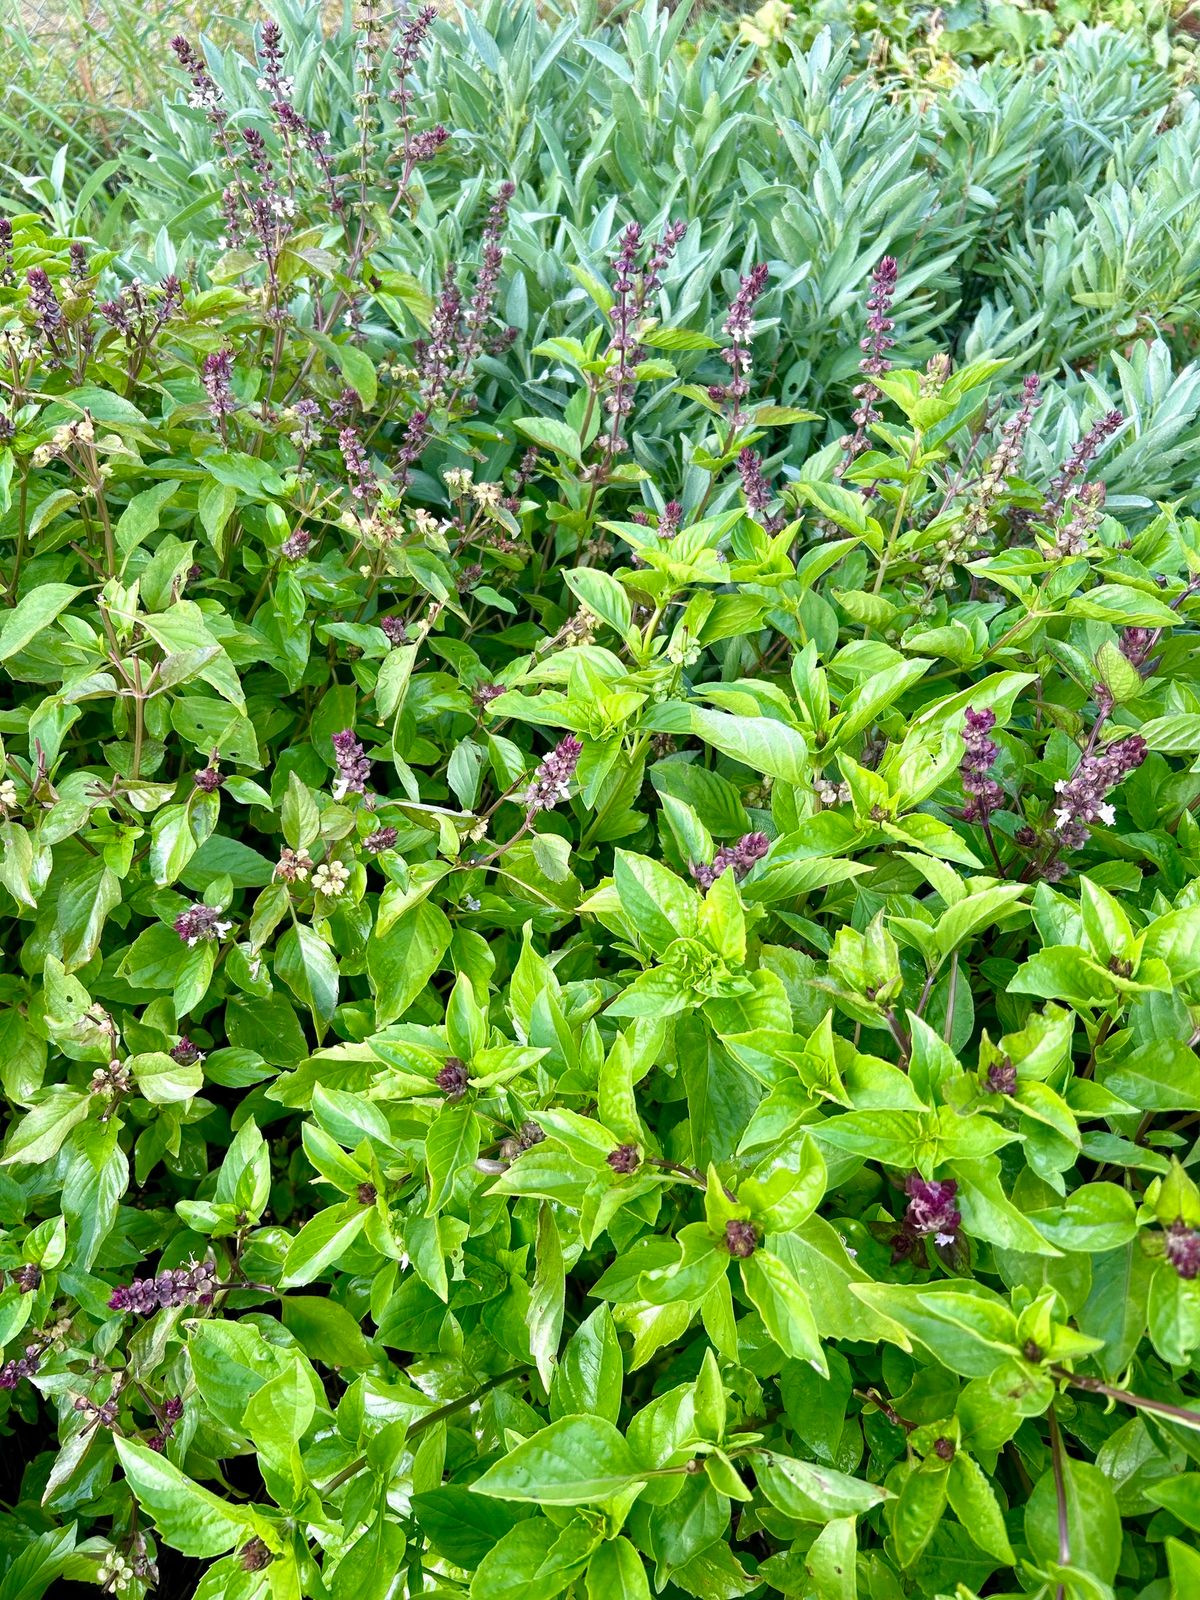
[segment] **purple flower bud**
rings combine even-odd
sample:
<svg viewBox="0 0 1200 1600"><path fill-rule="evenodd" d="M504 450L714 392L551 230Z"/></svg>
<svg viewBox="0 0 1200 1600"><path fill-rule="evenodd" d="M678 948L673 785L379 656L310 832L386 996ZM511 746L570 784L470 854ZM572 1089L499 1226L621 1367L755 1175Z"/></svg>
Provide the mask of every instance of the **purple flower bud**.
<svg viewBox="0 0 1200 1600"><path fill-rule="evenodd" d="M13 1280L22 1295L33 1292L38 1288L42 1280L42 1272L40 1267L33 1263L26 1263L16 1270L13 1275Z"/></svg>
<svg viewBox="0 0 1200 1600"><path fill-rule="evenodd" d="M895 324L890 314L898 280L898 264L894 257L884 255L873 270L867 301L866 335L859 342L863 353L859 366L865 380L854 387L853 394L858 403L851 415L856 431L842 439L843 456L837 470L840 477L867 447L869 426L880 419L874 403L880 399L880 391L873 380L888 371L891 364L887 354L895 342L891 335Z"/></svg>
<svg viewBox="0 0 1200 1600"><path fill-rule="evenodd" d="M768 509L774 493L762 470L760 458L750 447L742 448L737 459L737 466L747 506L768 534L777 533L786 524L786 516L782 513L770 513Z"/></svg>
<svg viewBox="0 0 1200 1600"><path fill-rule="evenodd" d="M986 1087L989 1092L1007 1096L1015 1094L1017 1083L1017 1069L1006 1055L1002 1061L991 1063L986 1076Z"/></svg>
<svg viewBox="0 0 1200 1600"><path fill-rule="evenodd" d="M683 514L683 505L677 500L669 500L664 506L659 518L656 531L660 540L666 541L674 538L678 532Z"/></svg>
<svg viewBox="0 0 1200 1600"><path fill-rule="evenodd" d="M1109 744L1099 752L1085 753L1069 779L1060 780L1055 784L1056 796L1055 817L1058 842L1063 849L1078 849L1087 841L1087 825L1100 821L1110 826L1115 822L1115 809L1106 797L1128 774L1143 763L1148 748L1140 735L1133 734Z"/></svg>
<svg viewBox="0 0 1200 1600"><path fill-rule="evenodd" d="M385 616L380 619L379 625L391 646L395 647L405 644L408 640L406 625L401 618L394 616Z"/></svg>
<svg viewBox="0 0 1200 1600"><path fill-rule="evenodd" d="M282 556L289 561L299 561L307 554L311 543L311 535L306 531L301 529L296 531L283 541L280 547Z"/></svg>
<svg viewBox="0 0 1200 1600"><path fill-rule="evenodd" d="M1071 451L1051 483L1041 514L1043 520L1051 523L1056 520L1065 503L1068 493L1083 475L1104 444L1125 422L1124 414L1114 409L1106 413L1084 434Z"/></svg>
<svg viewBox="0 0 1200 1600"><path fill-rule="evenodd" d="M389 826L378 829L366 836L363 842L364 846L371 854L378 854L393 847L398 836L397 829Z"/></svg>
<svg viewBox="0 0 1200 1600"><path fill-rule="evenodd" d="M641 1163L640 1153L634 1144L621 1144L607 1154L606 1161L610 1168L617 1174L626 1175L636 1172Z"/></svg>
<svg viewBox="0 0 1200 1600"><path fill-rule="evenodd" d="M1121 652L1132 665L1140 667L1145 661L1158 637L1157 630L1139 626L1125 629L1120 637L1119 646Z"/></svg>
<svg viewBox="0 0 1200 1600"><path fill-rule="evenodd" d="M1200 1276L1200 1231L1187 1226L1181 1218L1164 1229L1164 1252L1166 1259L1181 1279L1192 1280Z"/></svg>
<svg viewBox="0 0 1200 1600"><path fill-rule="evenodd" d="M748 1221L731 1219L726 1223L723 1243L731 1256L744 1259L754 1254L758 1246L757 1234L753 1224Z"/></svg>
<svg viewBox="0 0 1200 1600"><path fill-rule="evenodd" d="M265 1569L274 1559L272 1552L262 1540L255 1535L237 1555L241 1566L246 1572L256 1572Z"/></svg>
<svg viewBox="0 0 1200 1600"><path fill-rule="evenodd" d="M379 486L369 457L358 435L352 427L346 426L339 431L339 444L350 486L351 497L362 511L369 516L378 499Z"/></svg>
<svg viewBox="0 0 1200 1600"><path fill-rule="evenodd" d="M215 792L225 781L224 776L215 765L211 764L206 767L197 771L193 775L193 780L196 787L207 793Z"/></svg>
<svg viewBox="0 0 1200 1600"><path fill-rule="evenodd" d="M938 1245L949 1245L953 1243L961 1225L961 1215L955 1204L957 1185L955 1180L925 1180L913 1172L906 1180L905 1190L910 1198L904 1219L904 1226L913 1234L920 1236L933 1235Z"/></svg>
<svg viewBox="0 0 1200 1600"><path fill-rule="evenodd" d="M766 287L769 269L765 263L760 263L740 279L739 288L723 325L723 331L730 340L730 346L721 352L721 359L730 367L731 377L727 384L710 386L709 395L716 403L730 405L733 427L740 427L746 418L741 409L741 403L749 393L752 358L749 346L752 332L754 306Z"/></svg>
<svg viewBox="0 0 1200 1600"><path fill-rule="evenodd" d="M366 1207L375 1206L378 1197L376 1187L371 1182L363 1182L357 1187L356 1197L360 1205Z"/></svg>
<svg viewBox="0 0 1200 1600"><path fill-rule="evenodd" d="M179 1042L169 1050L169 1054L176 1063L182 1066L190 1066L204 1061L204 1053L186 1036L181 1036Z"/></svg>
<svg viewBox="0 0 1200 1600"><path fill-rule="evenodd" d="M448 1100L458 1100L465 1094L469 1083L468 1071L461 1059L452 1056L447 1059L444 1065L435 1078L435 1083L443 1092Z"/></svg>
<svg viewBox="0 0 1200 1600"><path fill-rule="evenodd" d="M63 320L63 314L50 278L44 268L34 267L27 271L27 281L29 288L29 306L34 315L35 323L39 332L51 343Z"/></svg>

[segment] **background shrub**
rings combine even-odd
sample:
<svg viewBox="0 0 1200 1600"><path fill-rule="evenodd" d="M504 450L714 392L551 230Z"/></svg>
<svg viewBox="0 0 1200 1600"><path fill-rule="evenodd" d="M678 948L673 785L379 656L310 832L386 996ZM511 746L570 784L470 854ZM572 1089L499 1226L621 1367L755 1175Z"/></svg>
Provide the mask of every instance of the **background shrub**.
<svg viewBox="0 0 1200 1600"><path fill-rule="evenodd" d="M1182 1600L1196 1589L1200 1238L1193 1129L1200 1106L1200 731L1193 144L1198 132L1185 29L1129 32L1041 12L875 13L869 48L854 17L557 11L495 4L453 18L373 12L323 33L315 7L171 51L171 90L81 122L38 172L52 123L31 122L0 221L1 907L0 1082L10 1116L0 1168L0 1418L6 1430L0 1600L93 1589L218 1597L737 1595ZM119 155L87 141L119 126Z"/></svg>

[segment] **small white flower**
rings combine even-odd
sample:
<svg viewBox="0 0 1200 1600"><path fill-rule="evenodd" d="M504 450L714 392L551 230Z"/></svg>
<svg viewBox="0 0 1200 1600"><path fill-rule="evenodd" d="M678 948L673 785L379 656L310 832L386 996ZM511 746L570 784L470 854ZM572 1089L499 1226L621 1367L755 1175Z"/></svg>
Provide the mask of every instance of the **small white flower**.
<svg viewBox="0 0 1200 1600"><path fill-rule="evenodd" d="M1071 811L1067 808L1058 808L1055 812L1056 821L1059 826L1065 826L1071 819Z"/></svg>
<svg viewBox="0 0 1200 1600"><path fill-rule="evenodd" d="M464 899L464 905L466 909L473 912L478 911L481 907L481 902L477 897L468 894Z"/></svg>
<svg viewBox="0 0 1200 1600"><path fill-rule="evenodd" d="M15 808L18 802L15 785L12 780L7 779L0 782L0 807L7 809Z"/></svg>
<svg viewBox="0 0 1200 1600"><path fill-rule="evenodd" d="M954 1234L938 1233L935 1237L935 1241L937 1245L945 1247L952 1245L955 1240Z"/></svg>
<svg viewBox="0 0 1200 1600"><path fill-rule="evenodd" d="M1115 808L1110 804L1105 803L1098 806L1098 815L1101 821L1110 826L1114 824L1115 820Z"/></svg>
<svg viewBox="0 0 1200 1600"><path fill-rule="evenodd" d="M343 894L350 878L349 868L337 860L326 863L322 862L314 871L312 880L314 889L319 893L329 897L337 897Z"/></svg>

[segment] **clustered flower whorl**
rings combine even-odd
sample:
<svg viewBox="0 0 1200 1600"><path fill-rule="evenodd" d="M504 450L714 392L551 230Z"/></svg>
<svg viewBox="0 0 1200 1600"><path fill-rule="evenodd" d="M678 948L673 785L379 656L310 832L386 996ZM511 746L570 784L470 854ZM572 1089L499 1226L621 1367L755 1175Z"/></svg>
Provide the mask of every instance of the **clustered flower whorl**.
<svg viewBox="0 0 1200 1600"><path fill-rule="evenodd" d="M720 875L731 868L739 881L746 876L756 862L766 855L770 847L770 841L764 833L754 832L742 836L734 844L722 847L715 853L712 863L689 863L690 872L702 890L707 891Z"/></svg>
<svg viewBox="0 0 1200 1600"><path fill-rule="evenodd" d="M522 800L530 814L549 810L568 798L570 783L574 776L583 748L582 743L568 734L554 749L542 759Z"/></svg>
<svg viewBox="0 0 1200 1600"><path fill-rule="evenodd" d="M148 1316L161 1309L189 1305L206 1305L211 1304L216 1287L215 1262L210 1258L203 1262L192 1262L188 1267L165 1270L152 1278L135 1279L128 1285L115 1287L108 1301L110 1309Z"/></svg>

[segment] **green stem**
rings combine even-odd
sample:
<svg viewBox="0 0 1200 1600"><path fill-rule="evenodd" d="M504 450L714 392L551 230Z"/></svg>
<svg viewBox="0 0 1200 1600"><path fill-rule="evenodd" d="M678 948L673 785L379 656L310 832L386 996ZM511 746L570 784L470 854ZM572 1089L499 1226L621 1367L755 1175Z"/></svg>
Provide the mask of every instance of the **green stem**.
<svg viewBox="0 0 1200 1600"><path fill-rule="evenodd" d="M427 1412L414 1421L407 1431L406 1439L410 1441L431 1427L473 1405L498 1386L522 1375L524 1368L515 1368L493 1377L466 1395ZM323 1499L355 1476L368 1464L366 1455L355 1459L317 1491Z"/></svg>
<svg viewBox="0 0 1200 1600"><path fill-rule="evenodd" d="M1069 1566L1071 1561L1070 1535L1066 1500L1062 1441L1053 1400L1048 1413L1052 1453L1052 1461L1057 1510L1058 1560L1061 1567ZM1065 1586L1060 1582L1056 1592L1056 1600L1064 1600Z"/></svg>
<svg viewBox="0 0 1200 1600"><path fill-rule="evenodd" d="M1130 1391L1110 1386L1093 1377L1075 1374L1056 1364L1049 1368L1053 1376L1069 1385L1123 1404L1177 1421L1183 1425L1200 1430L1200 1411L1195 1410L1136 1394Z"/></svg>

